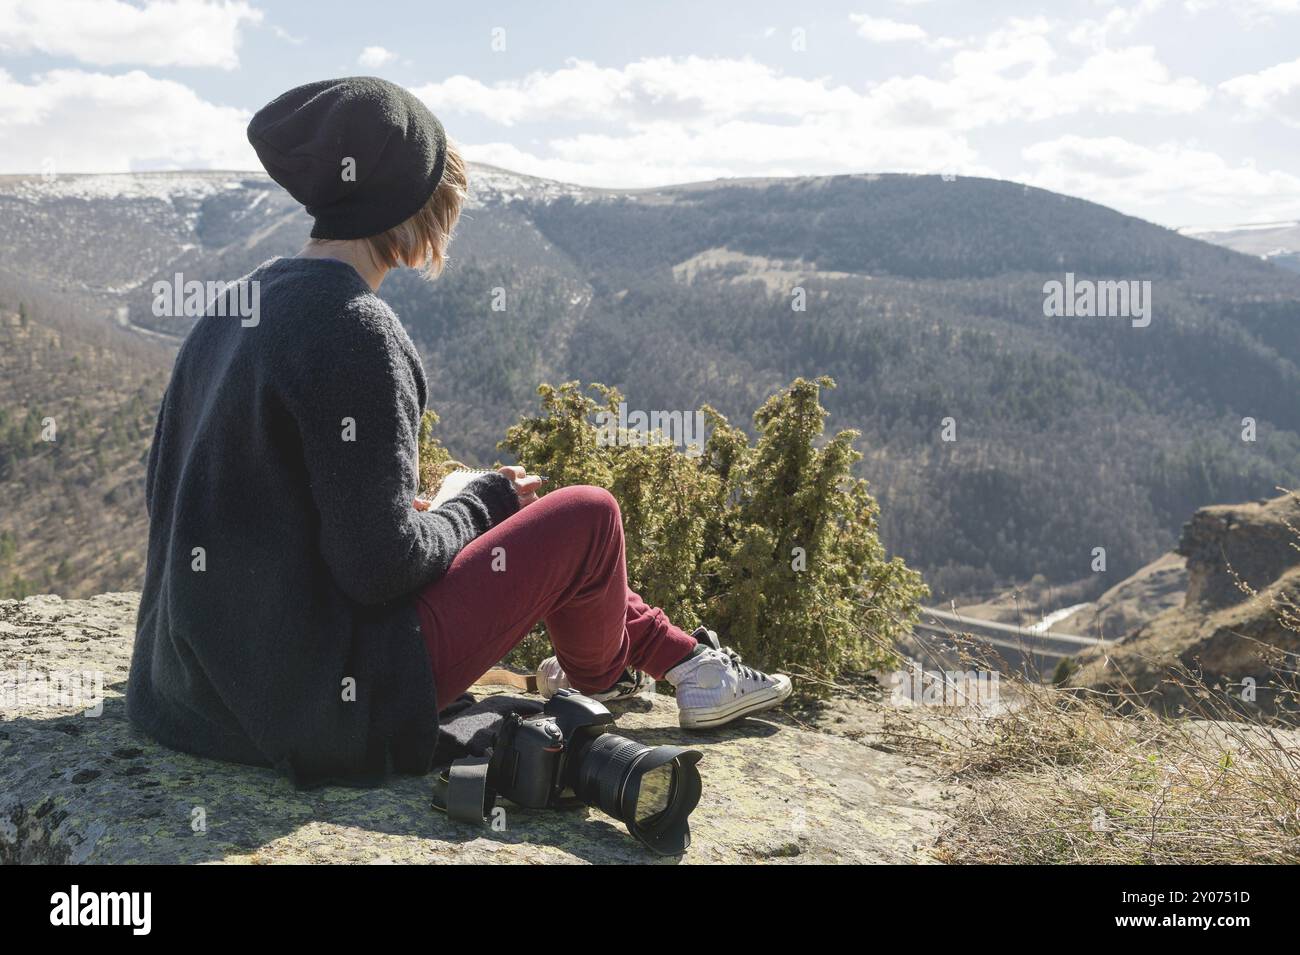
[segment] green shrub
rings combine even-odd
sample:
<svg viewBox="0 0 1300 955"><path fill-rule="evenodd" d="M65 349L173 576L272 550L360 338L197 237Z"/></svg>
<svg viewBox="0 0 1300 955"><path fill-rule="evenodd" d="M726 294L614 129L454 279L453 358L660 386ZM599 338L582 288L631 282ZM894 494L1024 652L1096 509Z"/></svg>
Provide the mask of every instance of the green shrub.
<svg viewBox="0 0 1300 955"><path fill-rule="evenodd" d="M433 435L433 429L440 420L434 410L425 410L422 415L418 440L418 469L420 488L435 494L439 483L446 473L450 455L446 449Z"/></svg>
<svg viewBox="0 0 1300 955"><path fill-rule="evenodd" d="M1069 680L1071 676L1078 668L1077 664L1071 657L1064 657L1058 663L1053 672L1051 679L1052 684L1059 686L1063 686Z"/></svg>
<svg viewBox="0 0 1300 955"><path fill-rule="evenodd" d="M595 422L601 410L616 416L622 397L618 390L594 383L584 390L578 382L539 387L540 410L511 427L500 446L534 472L548 475L547 492L575 483L609 488L623 514L630 585L688 632L703 622L755 665L804 677L801 689L815 694L844 669L893 665L893 638L910 627L926 589L919 576L898 558L887 560L877 532L878 508L864 481L851 474L861 456L852 446L858 432L844 430L823 442L827 413L820 403L820 389L835 386L828 377L810 381L799 379L769 399L755 415L757 443L708 406L701 409L709 428L702 452L693 456L670 445L661 433L620 432L614 443ZM507 662L531 667L551 651L540 630L518 647ZM426 430L421 443L421 462L444 462L446 455Z"/></svg>

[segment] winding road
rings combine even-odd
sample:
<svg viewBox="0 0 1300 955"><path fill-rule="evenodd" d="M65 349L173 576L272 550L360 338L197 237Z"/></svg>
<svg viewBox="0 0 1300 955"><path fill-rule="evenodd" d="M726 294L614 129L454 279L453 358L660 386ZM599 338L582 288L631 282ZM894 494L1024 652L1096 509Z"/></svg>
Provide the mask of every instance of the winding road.
<svg viewBox="0 0 1300 955"><path fill-rule="evenodd" d="M1090 647L1108 645L1111 641L1099 638L1058 632L1039 632L1026 627L978 619L932 608L923 608L919 619L913 629L918 638L923 635L951 638L960 634L967 634L979 641L1000 649L1013 651L1022 655L1052 660L1073 656Z"/></svg>

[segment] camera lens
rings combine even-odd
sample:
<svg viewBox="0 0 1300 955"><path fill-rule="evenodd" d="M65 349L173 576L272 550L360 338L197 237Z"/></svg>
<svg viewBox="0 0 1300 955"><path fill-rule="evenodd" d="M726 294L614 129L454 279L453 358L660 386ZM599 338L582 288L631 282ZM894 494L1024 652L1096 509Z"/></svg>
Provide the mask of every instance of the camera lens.
<svg viewBox="0 0 1300 955"><path fill-rule="evenodd" d="M597 737L579 757L574 789L580 799L626 824L630 833L650 849L667 856L685 851L690 841L688 816L698 803L702 787L696 764L703 755L699 751L670 746L649 747L626 738L606 733Z"/></svg>
<svg viewBox="0 0 1300 955"><path fill-rule="evenodd" d="M670 803L675 775L675 766L670 762L649 771L642 776L635 806L635 818L638 824L646 824L655 816L667 809Z"/></svg>

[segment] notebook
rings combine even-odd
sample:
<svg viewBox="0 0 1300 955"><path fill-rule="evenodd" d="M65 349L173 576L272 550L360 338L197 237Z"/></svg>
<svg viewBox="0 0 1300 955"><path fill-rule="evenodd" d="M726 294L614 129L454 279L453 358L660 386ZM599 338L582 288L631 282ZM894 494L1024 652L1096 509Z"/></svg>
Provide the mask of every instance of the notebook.
<svg viewBox="0 0 1300 955"><path fill-rule="evenodd" d="M431 508L437 508L451 498L462 492L472 481L479 477L497 472L492 469L457 468L448 474L443 480L436 495L432 500Z"/></svg>

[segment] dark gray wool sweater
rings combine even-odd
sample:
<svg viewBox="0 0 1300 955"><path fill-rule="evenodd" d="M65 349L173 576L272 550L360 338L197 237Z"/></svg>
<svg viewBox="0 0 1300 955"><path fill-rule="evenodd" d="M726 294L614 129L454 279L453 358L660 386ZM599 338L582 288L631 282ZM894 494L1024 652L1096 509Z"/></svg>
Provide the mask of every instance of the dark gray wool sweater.
<svg viewBox="0 0 1300 955"><path fill-rule="evenodd" d="M240 281L261 283L257 321L208 309L179 351L159 415L147 466L146 495L150 524L147 565L127 694L127 715L136 726L165 745L199 755L279 768L304 785L333 780L373 781L387 771L426 772L437 740L437 700L411 593L444 573L457 551L519 508L512 482L497 473L477 479L460 495L433 511L417 512L417 439L427 386L417 352L394 313L348 264L333 260L273 259Z"/></svg>

